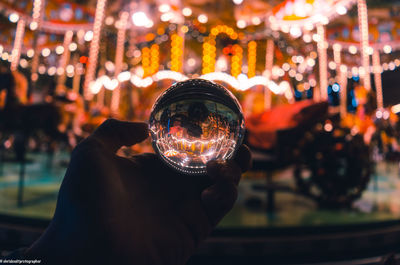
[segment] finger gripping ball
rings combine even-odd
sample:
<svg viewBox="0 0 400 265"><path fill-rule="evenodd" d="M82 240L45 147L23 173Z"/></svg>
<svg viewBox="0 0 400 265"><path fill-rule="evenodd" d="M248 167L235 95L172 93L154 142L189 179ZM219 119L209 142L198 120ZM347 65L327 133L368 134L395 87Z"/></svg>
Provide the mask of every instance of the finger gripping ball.
<svg viewBox="0 0 400 265"><path fill-rule="evenodd" d="M172 168L186 174L205 174L207 162L214 159L226 160L232 158L243 140L245 128L242 110L238 101L232 93L221 85L203 79L193 79L179 82L171 86L158 97L152 108L149 123L153 147L157 154Z"/></svg>

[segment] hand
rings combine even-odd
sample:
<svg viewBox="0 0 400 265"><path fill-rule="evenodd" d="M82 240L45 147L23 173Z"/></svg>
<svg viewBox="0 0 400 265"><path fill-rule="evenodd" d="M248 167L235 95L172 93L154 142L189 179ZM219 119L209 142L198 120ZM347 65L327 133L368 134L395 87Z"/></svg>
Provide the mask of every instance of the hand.
<svg viewBox="0 0 400 265"><path fill-rule="evenodd" d="M250 152L246 146L241 146L234 161L212 161L207 164L207 176L191 176L179 174L168 167L154 154L140 154L129 159L120 157L114 153L122 146L129 146L142 141L148 137L147 124L107 120L95 132L76 147L72 154L70 163L60 189L55 215L49 227L39 240L26 252L26 257L41 258L43 264L150 264L177 265L185 263L201 241L205 239L212 229L232 207L237 197L237 186L242 172L248 169L250 162Z"/></svg>

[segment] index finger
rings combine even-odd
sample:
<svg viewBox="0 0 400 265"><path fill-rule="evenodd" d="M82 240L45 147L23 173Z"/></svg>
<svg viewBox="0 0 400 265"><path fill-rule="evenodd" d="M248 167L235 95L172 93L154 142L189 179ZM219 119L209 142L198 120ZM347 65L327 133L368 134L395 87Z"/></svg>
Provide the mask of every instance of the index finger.
<svg viewBox="0 0 400 265"><path fill-rule="evenodd" d="M108 119L98 127L92 135L88 137L88 140L93 139L98 141L108 150L112 152L116 152L120 147L125 146L130 146L134 144L138 143L144 140L148 137L149 133L147 124L142 122L131 122L121 121L114 119Z"/></svg>

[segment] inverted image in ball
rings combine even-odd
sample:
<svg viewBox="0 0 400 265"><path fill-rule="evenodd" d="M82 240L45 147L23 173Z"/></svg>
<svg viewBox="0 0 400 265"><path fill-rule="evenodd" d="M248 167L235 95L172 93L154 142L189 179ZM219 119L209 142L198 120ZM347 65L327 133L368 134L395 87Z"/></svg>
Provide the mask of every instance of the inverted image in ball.
<svg viewBox="0 0 400 265"><path fill-rule="evenodd" d="M168 165L182 173L191 174L204 174L206 170L206 163L212 159L224 160L232 158L243 140L244 132L244 120L240 104L233 94L221 85L203 79L193 79L174 84L159 96L152 108L149 123L152 139L153 148Z"/></svg>

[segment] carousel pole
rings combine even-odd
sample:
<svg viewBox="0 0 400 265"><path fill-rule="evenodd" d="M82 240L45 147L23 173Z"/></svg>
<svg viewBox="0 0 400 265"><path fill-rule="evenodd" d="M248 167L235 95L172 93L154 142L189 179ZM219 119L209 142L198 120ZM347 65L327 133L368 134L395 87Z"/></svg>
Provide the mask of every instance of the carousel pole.
<svg viewBox="0 0 400 265"><path fill-rule="evenodd" d="M341 65L339 70L340 70L339 84L340 88L340 111L341 117L345 117L347 113L347 66L345 65Z"/></svg>
<svg viewBox="0 0 400 265"><path fill-rule="evenodd" d="M81 77L83 73L83 67L81 63L77 63L75 69L75 74L73 78L73 84L72 91L77 94L79 95L79 91L80 85Z"/></svg>
<svg viewBox="0 0 400 265"><path fill-rule="evenodd" d="M374 78L376 90L377 109L383 109L383 99L382 86L381 73L382 71L380 63L380 56L379 51L378 49L374 49L372 60L373 66Z"/></svg>
<svg viewBox="0 0 400 265"><path fill-rule="evenodd" d="M323 25L319 24L317 27L317 33L319 36L319 40L317 44L318 55L319 63L319 72L320 86L320 90L315 89L314 92L316 92L313 98L317 101L326 101L328 98L327 89L328 85L327 58L327 45L325 35L325 29Z"/></svg>
<svg viewBox="0 0 400 265"><path fill-rule="evenodd" d="M115 78L117 78L122 69L123 60L124 56L124 52L125 40L127 24L128 24L129 12L124 11L120 15L120 20L119 20L117 25L118 29L117 38L117 42L115 60L115 70L114 74ZM120 84L118 84L118 86L113 90L111 102L111 113L114 114L118 114L119 109L120 93Z"/></svg>
<svg viewBox="0 0 400 265"><path fill-rule="evenodd" d="M39 33L42 23L43 14L44 12L45 0L35 0L33 4L33 12L32 17L33 19L30 25L30 29L34 32L33 37L33 47L34 55L32 61L31 68L31 72L32 90L34 91L36 88L36 83L38 79L38 74L37 72L39 64L40 54L37 43L38 41Z"/></svg>
<svg viewBox="0 0 400 265"><path fill-rule="evenodd" d="M21 49L23 41L23 37L25 32L25 27L26 21L23 19L19 19L17 26L16 31L13 48L11 56L11 68L10 66L11 71L16 71L18 68L21 53Z"/></svg>
<svg viewBox="0 0 400 265"><path fill-rule="evenodd" d="M346 71L342 71L344 66L344 64L342 68L341 57L341 45L339 44L334 44L333 47L334 57L334 61L336 65L336 74L340 89L340 114L343 118L346 114L347 95L347 91L345 86L347 85L346 81L347 77Z"/></svg>
<svg viewBox="0 0 400 265"><path fill-rule="evenodd" d="M359 27L361 38L360 37L361 50L361 54L362 66L364 70L360 76L363 76L363 84L366 90L369 91L371 90L370 71L369 66L370 68L370 63L368 50L369 46L368 20L367 7L365 0L357 0L358 18Z"/></svg>
<svg viewBox="0 0 400 265"><path fill-rule="evenodd" d="M270 80L272 76L272 70L274 58L274 43L273 39L268 39L266 45L266 51L265 76L267 80ZM271 108L272 104L272 95L271 90L267 87L269 86L265 86L264 89L264 110L268 110Z"/></svg>
<svg viewBox="0 0 400 265"><path fill-rule="evenodd" d="M66 93L64 83L65 85L66 78L66 74L65 70L70 60L70 53L69 46L72 40L73 36L73 32L71 31L67 31L64 36L63 46L64 50L63 54L59 63L59 68L63 70L62 74L58 77L56 91L57 94L64 94Z"/></svg>
<svg viewBox="0 0 400 265"><path fill-rule="evenodd" d="M95 77L96 73L98 59L101 33L102 25L104 18L104 12L107 0L98 0L97 3L94 22L93 29L93 38L90 45L88 65L85 78L84 87L84 96L85 100L92 100L92 94L90 90L90 86Z"/></svg>
<svg viewBox="0 0 400 265"><path fill-rule="evenodd" d="M127 54L131 55L128 57L134 57L134 54L135 50L139 49L136 45L135 39L136 41L137 30L135 30L133 26L129 28L128 35L128 49ZM131 15L133 12L134 14L135 6L132 2L130 5L130 11ZM128 59L131 60L133 59Z"/></svg>
<svg viewBox="0 0 400 265"><path fill-rule="evenodd" d="M105 90L104 84L97 94L96 100L96 104L97 108L102 109L104 107L105 99ZM103 76L105 73L105 71L102 67L100 70L99 68L98 76Z"/></svg>

